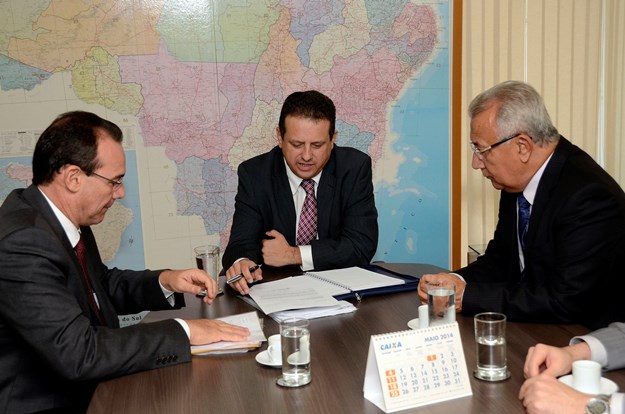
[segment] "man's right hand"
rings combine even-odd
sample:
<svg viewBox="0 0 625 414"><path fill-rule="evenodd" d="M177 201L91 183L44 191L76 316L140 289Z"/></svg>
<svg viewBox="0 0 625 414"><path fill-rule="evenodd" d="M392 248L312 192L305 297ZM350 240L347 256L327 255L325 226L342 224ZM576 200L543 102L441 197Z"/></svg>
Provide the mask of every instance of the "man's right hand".
<svg viewBox="0 0 625 414"><path fill-rule="evenodd" d="M258 269L251 273L249 269L257 265L256 263L248 259L243 259L237 262L236 262L225 272L226 276L226 281L242 273L243 277L237 281L228 285L243 295L247 295L249 293L250 289L248 285L262 279L262 269Z"/></svg>
<svg viewBox="0 0 625 414"><path fill-rule="evenodd" d="M188 325L190 332L190 345L202 345L220 341L234 341L238 342L246 340L249 336L250 332L247 328L229 324L223 321L215 320L200 319L198 320L184 320Z"/></svg>
<svg viewBox="0 0 625 414"><path fill-rule="evenodd" d="M582 359L590 359L590 349L585 342L581 342L575 345L561 348L540 344L529 348L524 367L524 374L526 378L531 378L537 376L542 373L544 373L550 376L557 377L571 372L573 362Z"/></svg>

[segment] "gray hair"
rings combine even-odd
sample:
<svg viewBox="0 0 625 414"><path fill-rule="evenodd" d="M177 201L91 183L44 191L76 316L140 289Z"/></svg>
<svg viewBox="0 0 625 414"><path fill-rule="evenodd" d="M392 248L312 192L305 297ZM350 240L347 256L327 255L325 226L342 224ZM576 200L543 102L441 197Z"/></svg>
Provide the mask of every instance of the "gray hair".
<svg viewBox="0 0 625 414"><path fill-rule="evenodd" d="M517 133L522 132L530 136L535 143L540 146L546 144L559 142L559 134L556 128L552 123L542 98L534 88L528 84L518 81L506 81L494 86L476 96L469 105L468 113L471 119L494 105L498 106L496 117L497 132L503 136L511 135Z"/></svg>

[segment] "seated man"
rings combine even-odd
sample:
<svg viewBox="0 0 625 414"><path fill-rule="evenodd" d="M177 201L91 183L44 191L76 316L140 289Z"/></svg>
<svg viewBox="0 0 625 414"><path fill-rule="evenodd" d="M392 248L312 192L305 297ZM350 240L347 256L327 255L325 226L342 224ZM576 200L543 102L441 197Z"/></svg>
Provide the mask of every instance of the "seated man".
<svg viewBox="0 0 625 414"><path fill-rule="evenodd" d="M242 273L244 277L230 285L244 295L249 292L248 284L263 277L261 268L250 272L252 266L263 263L272 266L299 265L304 270L337 268L368 265L376 250L378 237L377 213L373 192L371 158L356 149L335 146L335 126L336 112L333 101L315 90L290 94L283 104L277 129L278 145L269 152L243 162L238 169L239 183L230 238L222 259L227 279Z"/></svg>
<svg viewBox="0 0 625 414"><path fill-rule="evenodd" d="M85 412L98 381L136 372L191 361L190 346L225 340L240 341L249 335L248 330L218 321L202 320L169 320L119 328L118 315L150 310L170 309L184 306L183 292L196 294L207 289L206 303L211 303L217 292L216 283L203 271L195 269L182 270L138 271L109 269L102 263L90 225L99 223L116 200L124 197L125 154L122 145L122 132L117 125L88 112L70 112L60 116L43 132L36 145L33 157L33 184L27 188L14 190L0 208L0 399L0 413L56 412L70 413Z"/></svg>
<svg viewBox="0 0 625 414"><path fill-rule="evenodd" d="M559 414L590 413L598 414L602 413L625 414L624 393L616 393L609 397L603 395L593 396L579 392L557 380L556 377L567 374L572 371L572 362L579 360L593 360L600 363L605 369L612 370L625 368L625 323L616 322L605 328L595 331L588 335L573 338L569 346L560 348L539 344L529 349L524 368L524 374L527 379L520 389L519 397L530 414L544 414L555 413Z"/></svg>
<svg viewBox="0 0 625 414"><path fill-rule="evenodd" d="M622 256L625 251L625 194L618 184L587 154L560 135L552 123L540 95L530 86L522 82L510 81L495 86L477 96L470 105L472 162L501 194L497 227L484 255L455 274L426 275L420 280L419 293L421 300L426 300L426 283L433 279L450 279L457 285L457 310L469 315L484 311L494 311L506 314L509 320L569 323L581 323L593 328L603 327L614 321L625 320L625 308L619 304L625 288L625 280L622 276Z"/></svg>

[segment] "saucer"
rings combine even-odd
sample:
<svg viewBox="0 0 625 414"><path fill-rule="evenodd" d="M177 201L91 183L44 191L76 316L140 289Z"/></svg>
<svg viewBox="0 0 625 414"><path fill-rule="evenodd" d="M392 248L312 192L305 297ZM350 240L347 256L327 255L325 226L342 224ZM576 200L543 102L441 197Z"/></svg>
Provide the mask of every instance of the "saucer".
<svg viewBox="0 0 625 414"><path fill-rule="evenodd" d="M407 324L410 329L415 330L419 329L419 318L414 318L416 319L409 320Z"/></svg>
<svg viewBox="0 0 625 414"><path fill-rule="evenodd" d="M612 381L606 378L602 377L600 381L600 394L604 394L609 395L614 393L618 391L618 385ZM572 375L568 375L558 378L561 382L567 385L572 387L572 383L573 377Z"/></svg>
<svg viewBox="0 0 625 414"><path fill-rule="evenodd" d="M266 351L259 352L256 356L255 358L258 363L267 366L276 368L280 368L282 366L281 361L274 361L270 360L268 352L265 350Z"/></svg>

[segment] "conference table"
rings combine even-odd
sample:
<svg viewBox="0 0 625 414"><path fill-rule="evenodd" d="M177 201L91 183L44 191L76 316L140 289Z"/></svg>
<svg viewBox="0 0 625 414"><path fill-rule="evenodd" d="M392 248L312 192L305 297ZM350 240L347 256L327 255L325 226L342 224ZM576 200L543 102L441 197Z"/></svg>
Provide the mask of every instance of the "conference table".
<svg viewBox="0 0 625 414"><path fill-rule="evenodd" d="M355 302L356 312L310 320L312 383L298 388L282 388L276 382L282 370L261 365L255 361L256 354L266 348L266 342L257 350L244 353L193 357L192 362L138 373L99 383L87 413L149 413L184 414L205 413L381 413L380 409L364 397L363 386L371 335L408 330L407 322L417 317L418 298L416 291L411 291L365 298L360 302ZM566 345L571 337L589 332L582 326L507 322L507 357L511 378L493 383L475 379L472 374L476 360L472 317L456 315L460 333L473 395L401 411L408 413L520 413L525 412L517 394L523 381L523 366L527 349L539 342L560 346ZM191 295L185 296L187 307L176 311L150 312L141 323L176 317L185 319L216 318L255 310L228 287L210 306ZM430 271L429 265L377 263L392 271L417 276ZM297 268L263 269L265 281L300 273ZM279 332L279 326L274 320L259 311L266 337ZM606 377L616 382L621 390L625 389L625 370L606 373Z"/></svg>

